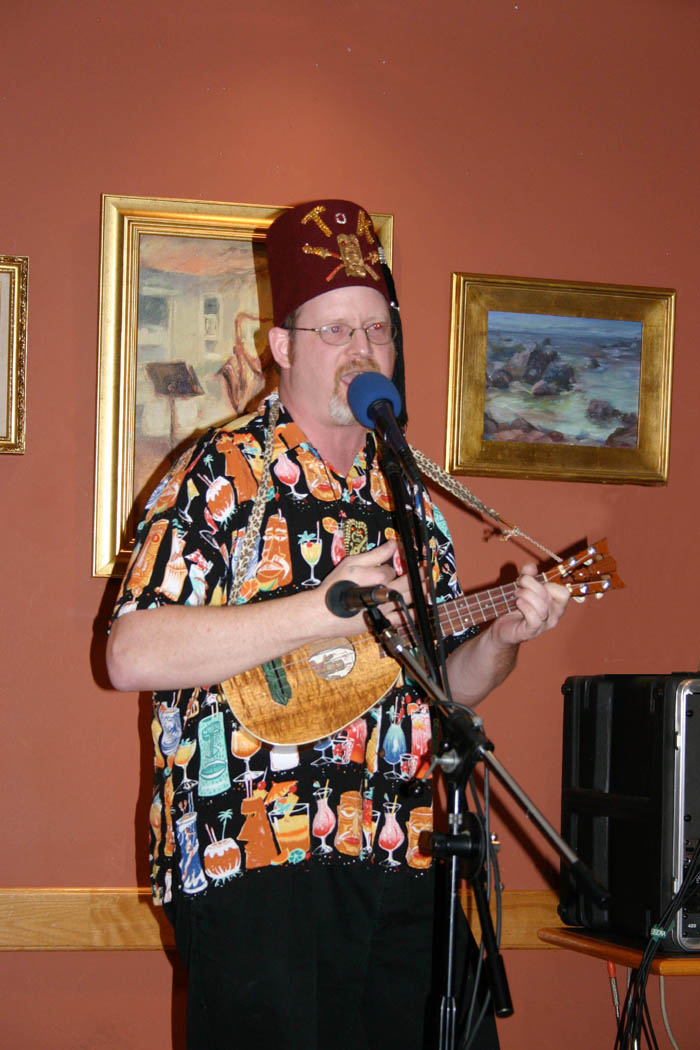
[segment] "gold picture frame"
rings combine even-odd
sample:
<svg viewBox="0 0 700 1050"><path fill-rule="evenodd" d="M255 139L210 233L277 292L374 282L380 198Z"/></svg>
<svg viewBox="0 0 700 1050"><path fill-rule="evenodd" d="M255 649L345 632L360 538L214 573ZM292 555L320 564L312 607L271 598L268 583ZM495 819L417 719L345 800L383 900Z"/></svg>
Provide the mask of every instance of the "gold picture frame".
<svg viewBox="0 0 700 1050"><path fill-rule="evenodd" d="M266 229L284 207L104 194L102 198L100 298L93 548L93 576L122 575L133 547L133 534L147 495L182 448L207 427L239 413L274 382L267 361L266 329L271 325L271 305L264 248ZM393 253L393 215L371 214L389 263Z"/></svg>
<svg viewBox="0 0 700 1050"><path fill-rule="evenodd" d="M446 467L450 473L513 478L654 485L666 483L668 473L672 361L676 292L670 289L453 273L446 453Z"/></svg>
<svg viewBox="0 0 700 1050"><path fill-rule="evenodd" d="M28 257L0 255L0 391L0 453L21 454L25 452L26 432L26 368L27 346L28 272Z"/></svg>

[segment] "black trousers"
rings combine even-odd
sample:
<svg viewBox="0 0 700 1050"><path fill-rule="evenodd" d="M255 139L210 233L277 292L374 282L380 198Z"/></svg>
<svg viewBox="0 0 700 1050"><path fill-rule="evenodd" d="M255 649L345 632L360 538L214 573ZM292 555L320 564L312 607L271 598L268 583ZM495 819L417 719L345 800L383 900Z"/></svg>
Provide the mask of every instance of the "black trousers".
<svg viewBox="0 0 700 1050"><path fill-rule="evenodd" d="M307 1050L434 1050L438 1042L430 1001L433 954L433 873L417 879L376 867L359 867L276 871L268 869L246 873L240 884L210 890L204 897L180 898L174 908L176 943L188 969L188 1050L237 1050L241 1048ZM489 1011L470 1050L493 1050L498 1047L495 1023ZM471 941L460 909L459 984Z"/></svg>

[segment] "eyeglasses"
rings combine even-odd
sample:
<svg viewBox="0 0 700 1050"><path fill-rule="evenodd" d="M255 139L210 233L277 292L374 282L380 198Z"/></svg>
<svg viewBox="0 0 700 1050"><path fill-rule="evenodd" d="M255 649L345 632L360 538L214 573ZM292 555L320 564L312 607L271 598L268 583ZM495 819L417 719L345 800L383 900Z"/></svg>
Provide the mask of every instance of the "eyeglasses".
<svg viewBox="0 0 700 1050"><path fill-rule="evenodd" d="M397 333L397 326L390 322L381 321L354 328L345 323L333 323L314 328L298 327L287 328L288 331L305 331L318 333L326 344L338 347L344 346L350 343L355 332L360 331L364 332L369 342L376 345L386 345L393 341Z"/></svg>

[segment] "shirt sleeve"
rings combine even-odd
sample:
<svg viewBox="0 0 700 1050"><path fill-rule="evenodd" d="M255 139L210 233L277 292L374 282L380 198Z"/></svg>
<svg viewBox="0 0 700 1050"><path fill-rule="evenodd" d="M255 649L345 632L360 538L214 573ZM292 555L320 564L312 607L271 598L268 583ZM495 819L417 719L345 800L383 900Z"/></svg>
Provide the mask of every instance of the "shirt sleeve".
<svg viewBox="0 0 700 1050"><path fill-rule="evenodd" d="M170 604L199 605L226 604L229 576L229 538L237 510L237 496L230 479L225 476L223 457L206 435L175 463L150 496L142 520L137 529L135 547L118 596L112 619L131 611L158 607Z"/></svg>

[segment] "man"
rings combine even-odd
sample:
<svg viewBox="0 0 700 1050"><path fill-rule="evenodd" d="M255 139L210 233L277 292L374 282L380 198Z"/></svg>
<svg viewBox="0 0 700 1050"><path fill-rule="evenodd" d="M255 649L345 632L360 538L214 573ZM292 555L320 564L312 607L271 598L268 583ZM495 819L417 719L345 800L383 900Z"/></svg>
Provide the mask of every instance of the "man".
<svg viewBox="0 0 700 1050"><path fill-rule="evenodd" d="M359 707L338 718L333 705L358 701L351 666L366 651L347 642L319 645L319 639L356 638L368 630L361 614L340 621L325 604L329 587L343 579L362 586L387 585L410 601L388 489L372 434L356 421L347 403L347 388L357 374L372 370L390 378L396 365L395 326L369 213L348 201L313 201L289 210L272 224L267 239L274 312L269 346L279 369L279 391L255 413L208 432L181 458L151 497L118 601L108 646L109 672L117 689L154 691L155 793L151 810L153 891L174 921L177 943L189 971L188 1042L189 1050L250 1045L314 1049L396 1047L421 1049L431 969L433 868L418 846L419 831L431 827L430 716L424 697L401 677L391 688L361 685ZM569 597L564 588L538 583L530 565L519 577L517 610L475 636L448 640L447 672L454 700L474 706L511 671L519 644L556 625ZM431 568L439 601L459 593L444 518L430 506L427 517L435 554ZM314 693L333 715L326 729L309 731L303 719ZM497 1047L493 1018L487 1016L473 1047ZM296 664L303 675L313 666L311 691L295 679ZM280 658L305 646L296 663Z"/></svg>

